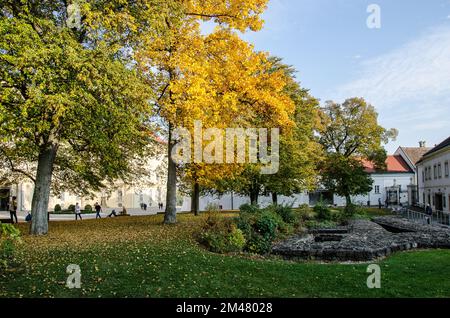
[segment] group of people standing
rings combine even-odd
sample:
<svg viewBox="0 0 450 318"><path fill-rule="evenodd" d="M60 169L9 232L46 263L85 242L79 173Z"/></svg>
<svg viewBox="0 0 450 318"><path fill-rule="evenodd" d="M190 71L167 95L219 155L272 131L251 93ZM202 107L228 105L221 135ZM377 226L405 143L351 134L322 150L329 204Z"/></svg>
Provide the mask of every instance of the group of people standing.
<svg viewBox="0 0 450 318"><path fill-rule="evenodd" d="M148 205L145 203L141 203L140 206L142 210L147 211ZM159 202L158 205L158 209L161 210L163 209L164 205L163 203ZM151 207L151 202L150 205Z"/></svg>

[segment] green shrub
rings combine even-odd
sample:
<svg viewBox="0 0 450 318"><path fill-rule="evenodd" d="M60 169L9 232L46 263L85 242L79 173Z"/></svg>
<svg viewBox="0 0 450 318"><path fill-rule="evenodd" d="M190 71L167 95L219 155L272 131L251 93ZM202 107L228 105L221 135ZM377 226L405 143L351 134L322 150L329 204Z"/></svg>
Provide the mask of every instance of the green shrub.
<svg viewBox="0 0 450 318"><path fill-rule="evenodd" d="M273 209L275 213L281 217L284 222L293 225L297 223L299 218L298 219L298 214L296 214L292 208L292 204L291 206L285 205L275 205L270 207L268 207Z"/></svg>
<svg viewBox="0 0 450 318"><path fill-rule="evenodd" d="M84 209L85 212L89 213L93 211L93 207L91 205L87 204Z"/></svg>
<svg viewBox="0 0 450 318"><path fill-rule="evenodd" d="M244 204L239 207L241 213L256 213L260 212L260 209L258 205L246 204Z"/></svg>
<svg viewBox="0 0 450 318"><path fill-rule="evenodd" d="M316 218L321 221L328 221L332 219L332 217L331 210L322 202L318 202L314 207L313 209L316 214Z"/></svg>
<svg viewBox="0 0 450 318"><path fill-rule="evenodd" d="M246 239L241 230L237 228L237 226L233 224L232 229L227 238L227 244L230 248L230 251L238 252L242 251L246 243Z"/></svg>
<svg viewBox="0 0 450 318"><path fill-rule="evenodd" d="M217 203L208 203L205 208L206 211L211 213L218 212L220 211L219 206Z"/></svg>
<svg viewBox="0 0 450 318"><path fill-rule="evenodd" d="M282 223L282 219L276 214L269 210L263 210L263 211L256 220L254 227L257 232L264 237L272 240L277 237L277 231Z"/></svg>
<svg viewBox="0 0 450 318"><path fill-rule="evenodd" d="M283 234L289 233L293 228L292 226L284 222L280 215L277 214L273 206L263 209L256 209L253 207L247 206L243 209L250 212L241 212L236 221L237 222L237 226L243 233L247 242L244 249L245 250L252 253L265 254L271 251L272 242Z"/></svg>
<svg viewBox="0 0 450 318"><path fill-rule="evenodd" d="M12 259L13 259L16 245L20 242L20 231L15 227L11 224L4 224L0 223L0 268L6 268Z"/></svg>
<svg viewBox="0 0 450 318"><path fill-rule="evenodd" d="M301 204L296 210L298 217L300 220L301 221L306 221L314 219L314 213L312 208L307 204Z"/></svg>
<svg viewBox="0 0 450 318"><path fill-rule="evenodd" d="M341 223L342 224L348 224L348 221L358 215L363 216L367 214L366 210L362 207L352 204L350 204L343 209L338 213L337 222Z"/></svg>
<svg viewBox="0 0 450 318"><path fill-rule="evenodd" d="M316 220L310 220L305 223L305 224L307 228L312 229L329 228L333 228L337 226L337 223L333 221L329 220L320 221Z"/></svg>
<svg viewBox="0 0 450 318"><path fill-rule="evenodd" d="M220 253L237 252L244 250L252 253L265 254L271 251L272 243L275 239L292 233L298 222L298 213L294 212L291 207L283 206L272 206L262 209L255 205L244 204L240 208L241 211L238 218L232 219L225 219L216 213L210 213L199 236L199 241L211 251Z"/></svg>
<svg viewBox="0 0 450 318"><path fill-rule="evenodd" d="M69 204L68 211L73 212L75 212L75 205L71 204L70 206Z"/></svg>
<svg viewBox="0 0 450 318"><path fill-rule="evenodd" d="M251 237L249 239L246 246L246 250L251 253L260 254L266 254L270 252L272 247L272 240L257 233L253 233Z"/></svg>
<svg viewBox="0 0 450 318"><path fill-rule="evenodd" d="M205 246L209 250L216 253L220 253L241 252L245 246L246 242L244 235L240 229L238 229L233 219L229 219L218 216L216 213L211 213L208 217L198 237L199 242Z"/></svg>
<svg viewBox="0 0 450 318"><path fill-rule="evenodd" d="M60 204L56 204L54 208L54 212L61 212L62 210L61 205Z"/></svg>

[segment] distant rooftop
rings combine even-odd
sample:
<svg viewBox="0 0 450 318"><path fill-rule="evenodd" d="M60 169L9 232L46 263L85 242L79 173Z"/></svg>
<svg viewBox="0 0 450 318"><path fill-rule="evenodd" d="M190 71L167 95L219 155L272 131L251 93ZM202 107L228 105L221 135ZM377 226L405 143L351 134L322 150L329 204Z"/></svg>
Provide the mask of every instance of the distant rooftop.
<svg viewBox="0 0 450 318"><path fill-rule="evenodd" d="M423 155L426 156L432 154L436 152L449 146L450 146L450 137L448 137L448 138L436 146L426 153Z"/></svg>
<svg viewBox="0 0 450 318"><path fill-rule="evenodd" d="M369 161L365 161L363 162L365 169L366 172L371 173L379 172L390 173L414 173L405 161L400 155L388 155L386 161L386 169L380 170L375 167L374 163L373 163Z"/></svg>
<svg viewBox="0 0 450 318"><path fill-rule="evenodd" d="M427 147L423 146L424 147L400 147L409 159L413 165L417 165L415 164L428 152L432 149L431 147Z"/></svg>

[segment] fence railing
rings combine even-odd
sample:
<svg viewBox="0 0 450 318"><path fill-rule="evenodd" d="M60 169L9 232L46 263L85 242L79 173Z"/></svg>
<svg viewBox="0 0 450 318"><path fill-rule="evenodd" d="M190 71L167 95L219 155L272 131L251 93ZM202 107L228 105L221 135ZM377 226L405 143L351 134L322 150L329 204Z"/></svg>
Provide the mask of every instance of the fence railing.
<svg viewBox="0 0 450 318"><path fill-rule="evenodd" d="M421 222L425 224L442 224L450 226L450 214L449 212L437 211L433 211L433 212L432 216L425 213L405 208L400 210L400 213L407 219L416 221Z"/></svg>

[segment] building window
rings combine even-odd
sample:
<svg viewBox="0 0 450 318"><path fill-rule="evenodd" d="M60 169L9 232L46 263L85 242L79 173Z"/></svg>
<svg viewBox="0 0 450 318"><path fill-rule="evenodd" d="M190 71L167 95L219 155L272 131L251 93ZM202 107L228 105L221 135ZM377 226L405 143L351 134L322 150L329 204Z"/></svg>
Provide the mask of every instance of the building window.
<svg viewBox="0 0 450 318"><path fill-rule="evenodd" d="M381 186L377 185L375 187L375 194L380 194L380 187Z"/></svg>
<svg viewBox="0 0 450 318"><path fill-rule="evenodd" d="M433 170L434 179L436 180L437 178L437 167L438 166L434 165Z"/></svg>
<svg viewBox="0 0 450 318"><path fill-rule="evenodd" d="M441 163L439 163L438 166L438 178L442 178L442 170Z"/></svg>
<svg viewBox="0 0 450 318"><path fill-rule="evenodd" d="M449 163L447 160L444 165L445 176L448 177L449 177L450 172L449 171Z"/></svg>
<svg viewBox="0 0 450 318"><path fill-rule="evenodd" d="M426 172L422 171L422 182L425 182L425 173Z"/></svg>

